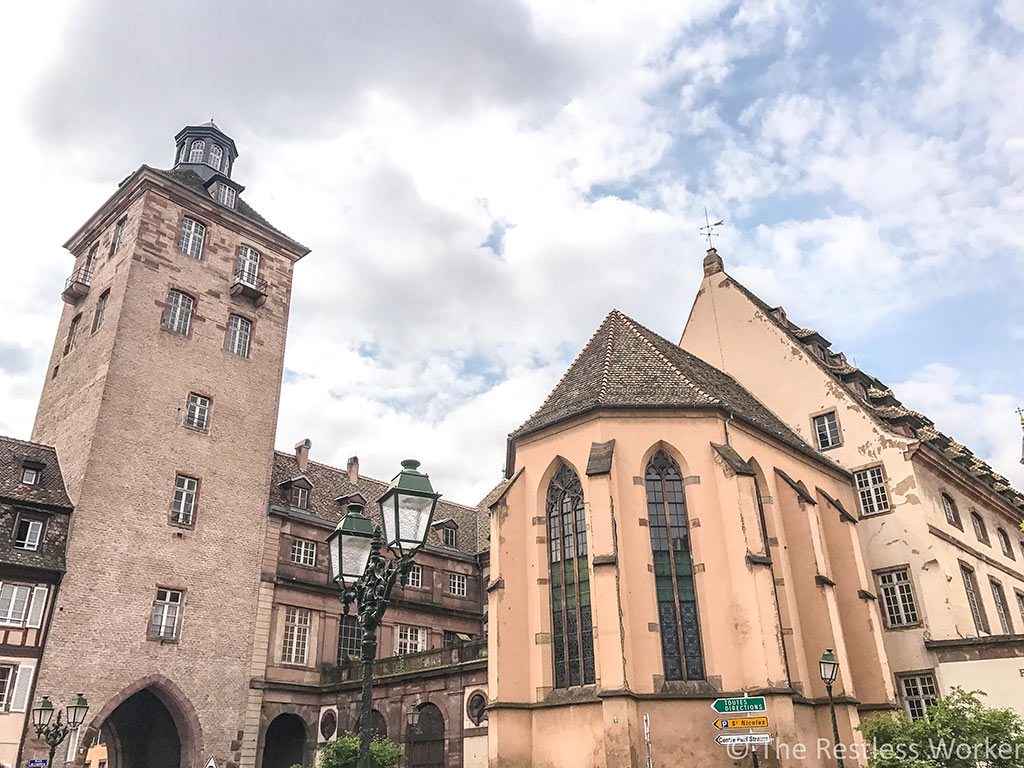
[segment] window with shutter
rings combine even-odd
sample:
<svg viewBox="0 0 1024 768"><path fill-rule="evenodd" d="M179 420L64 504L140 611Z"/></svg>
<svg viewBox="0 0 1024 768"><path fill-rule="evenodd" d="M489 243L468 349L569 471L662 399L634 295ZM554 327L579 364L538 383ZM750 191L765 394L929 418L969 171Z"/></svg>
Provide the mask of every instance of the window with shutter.
<svg viewBox="0 0 1024 768"><path fill-rule="evenodd" d="M26 626L30 628L41 628L47 601L48 588L44 586L36 586L33 591L30 607L28 611L28 616Z"/></svg>
<svg viewBox="0 0 1024 768"><path fill-rule="evenodd" d="M22 664L18 668L11 701L10 712L25 712L28 706L28 702L32 679L34 674L34 665L28 664Z"/></svg>
<svg viewBox="0 0 1024 768"><path fill-rule="evenodd" d="M0 588L0 624L20 626L23 624L28 603L32 588L24 585L4 584Z"/></svg>
<svg viewBox="0 0 1024 768"><path fill-rule="evenodd" d="M13 682L15 674L15 666L6 664L0 666L0 711L6 711L8 707Z"/></svg>

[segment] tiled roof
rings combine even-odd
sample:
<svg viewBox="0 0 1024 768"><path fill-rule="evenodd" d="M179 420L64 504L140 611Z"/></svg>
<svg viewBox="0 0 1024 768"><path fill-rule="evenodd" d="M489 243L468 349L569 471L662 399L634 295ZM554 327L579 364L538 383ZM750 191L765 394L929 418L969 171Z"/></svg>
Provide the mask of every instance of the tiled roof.
<svg viewBox="0 0 1024 768"><path fill-rule="evenodd" d="M831 350L830 345L821 335L791 323L782 307L771 307L731 276L729 280L795 342L805 348L824 370L845 388L883 428L890 432L919 440L933 449L961 471L972 476L1002 498L1024 516L1024 494L1008 485L1005 478L996 475L990 466L977 457L966 447L939 431L927 416L907 408L898 401L889 387L876 378L849 364L845 355Z"/></svg>
<svg viewBox="0 0 1024 768"><path fill-rule="evenodd" d="M375 523L380 524L379 510L376 503L386 490L390 482L359 475L356 483L350 483L347 471L309 460L305 474L300 471L294 454L275 451L274 456L270 504L288 506L288 494L286 489L278 488L280 484L304 475L311 484L307 512L314 517L335 524L342 516L342 506L335 501L338 497L359 493L366 499L366 513ZM468 554L476 554L488 547L489 523L486 509L469 507L448 501L442 497L435 511L435 520L452 519L458 525L457 549ZM442 550L444 546L440 533L433 531L428 539L428 544Z"/></svg>
<svg viewBox="0 0 1024 768"><path fill-rule="evenodd" d="M598 409L716 409L724 411L820 462L841 469L806 443L773 413L733 378L641 325L617 310L613 310L605 319L540 408L510 436L513 440L570 418Z"/></svg>
<svg viewBox="0 0 1024 768"><path fill-rule="evenodd" d="M0 436L0 497L17 502L33 503L71 509L72 505L66 491L55 448L13 438ZM27 485L21 482L22 466L25 461L43 465L38 485Z"/></svg>

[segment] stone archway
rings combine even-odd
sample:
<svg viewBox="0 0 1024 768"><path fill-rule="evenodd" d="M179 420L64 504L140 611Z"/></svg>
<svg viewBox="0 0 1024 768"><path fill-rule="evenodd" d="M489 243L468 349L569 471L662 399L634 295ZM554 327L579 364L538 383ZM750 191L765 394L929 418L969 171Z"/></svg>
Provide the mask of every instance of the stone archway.
<svg viewBox="0 0 1024 768"><path fill-rule="evenodd" d="M190 768L199 757L202 746L202 733L194 708L178 687L164 676L151 676L123 689L92 719L83 736L83 745L93 744L102 728L108 750L108 768Z"/></svg>
<svg viewBox="0 0 1024 768"><path fill-rule="evenodd" d="M270 723L265 734L263 756L261 768L289 768L295 764L304 765L306 749L306 724L300 716L292 713L283 713L274 718Z"/></svg>
<svg viewBox="0 0 1024 768"><path fill-rule="evenodd" d="M416 727L407 727L406 736L406 751L409 768L442 768L446 765L445 748L445 725L441 710L435 705L428 702L418 706L419 718Z"/></svg>

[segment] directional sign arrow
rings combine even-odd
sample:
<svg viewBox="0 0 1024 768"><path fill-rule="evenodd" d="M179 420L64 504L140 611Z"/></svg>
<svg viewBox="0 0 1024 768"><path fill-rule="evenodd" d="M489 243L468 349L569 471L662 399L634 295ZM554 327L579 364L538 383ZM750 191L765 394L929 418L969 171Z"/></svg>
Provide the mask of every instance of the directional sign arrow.
<svg viewBox="0 0 1024 768"><path fill-rule="evenodd" d="M766 712L766 702L763 696L747 697L721 698L714 701L712 705L713 710L721 714L727 714L753 712Z"/></svg>
<svg viewBox="0 0 1024 768"><path fill-rule="evenodd" d="M759 728L770 726L768 717L741 717L739 718L728 718L716 719L713 723L717 729L721 730L736 729Z"/></svg>
<svg viewBox="0 0 1024 768"><path fill-rule="evenodd" d="M767 733L750 733L746 734L718 734L715 739L718 744L723 746L738 745L766 745L772 743L772 735Z"/></svg>

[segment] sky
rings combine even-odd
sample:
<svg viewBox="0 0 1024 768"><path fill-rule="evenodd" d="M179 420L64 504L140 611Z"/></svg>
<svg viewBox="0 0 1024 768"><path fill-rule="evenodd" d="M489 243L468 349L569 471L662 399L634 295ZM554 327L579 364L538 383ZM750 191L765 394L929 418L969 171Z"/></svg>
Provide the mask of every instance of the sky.
<svg viewBox="0 0 1024 768"><path fill-rule="evenodd" d="M169 168L178 129L213 117L240 147L233 176L246 186L245 199L276 226L312 249L296 271L277 442L285 450L310 437L314 459L338 465L358 453L364 473L388 478L406 456L418 457L446 498L475 504L501 477L506 436L536 409L608 311L616 307L670 339L678 340L699 282L705 245L698 235L705 208L726 223L716 244L730 273L803 327L815 327L841 351L1022 487L1021 429L1015 413L1024 396L1024 0L895 2L574 0L381 0L377 2L50 0L46 3L5 3L0 11L0 141L7 150L0 199L7 242L0 255L0 433L28 438L60 311L60 292L73 260L60 244L142 163Z"/></svg>

